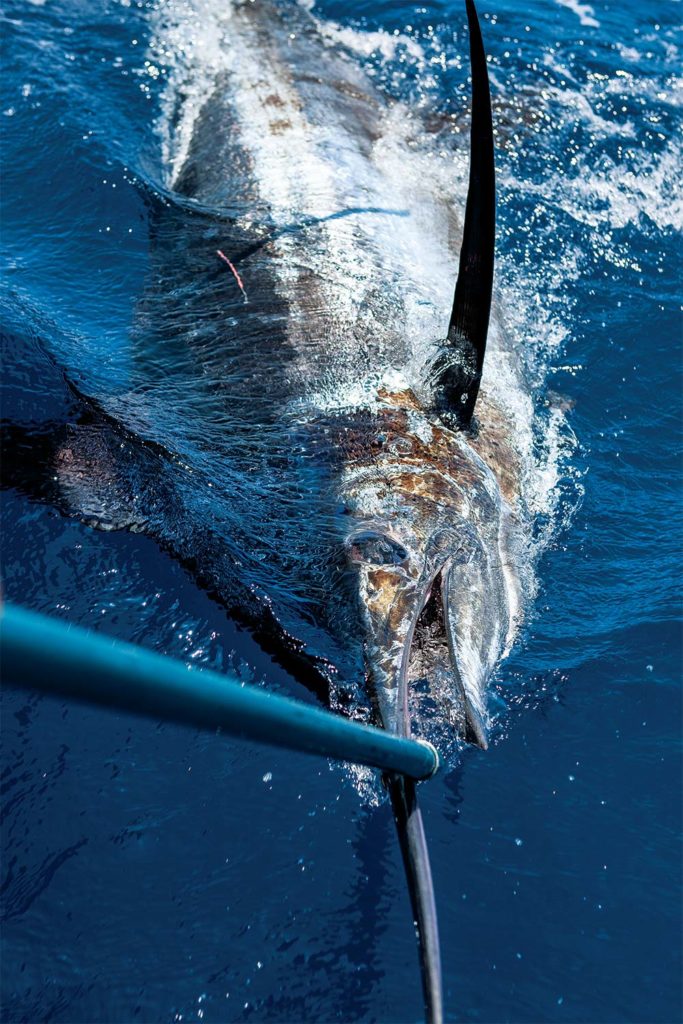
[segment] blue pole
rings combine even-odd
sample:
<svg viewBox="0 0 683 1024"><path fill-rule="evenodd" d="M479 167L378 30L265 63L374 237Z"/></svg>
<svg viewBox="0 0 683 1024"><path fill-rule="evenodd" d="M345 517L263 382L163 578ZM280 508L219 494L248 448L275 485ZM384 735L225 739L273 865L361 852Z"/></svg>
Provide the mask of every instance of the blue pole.
<svg viewBox="0 0 683 1024"><path fill-rule="evenodd" d="M375 767L425 780L438 770L438 754L427 741L401 738L309 705L242 684L236 676L205 670L192 670L179 661L127 643L108 640L79 628L5 603L0 612L0 666L3 682L162 719L283 747Z"/></svg>

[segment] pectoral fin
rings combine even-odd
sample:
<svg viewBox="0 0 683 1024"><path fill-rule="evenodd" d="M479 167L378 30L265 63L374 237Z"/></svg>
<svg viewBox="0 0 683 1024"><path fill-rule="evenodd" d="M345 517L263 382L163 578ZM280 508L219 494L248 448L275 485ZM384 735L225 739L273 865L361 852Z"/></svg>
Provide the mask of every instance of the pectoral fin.
<svg viewBox="0 0 683 1024"><path fill-rule="evenodd" d="M80 519L91 527L104 530L128 529L138 533L144 531L148 524L143 511L146 488L135 471L137 455L123 437L112 434L107 425L97 424L69 425L54 452L54 469L61 507L65 512Z"/></svg>

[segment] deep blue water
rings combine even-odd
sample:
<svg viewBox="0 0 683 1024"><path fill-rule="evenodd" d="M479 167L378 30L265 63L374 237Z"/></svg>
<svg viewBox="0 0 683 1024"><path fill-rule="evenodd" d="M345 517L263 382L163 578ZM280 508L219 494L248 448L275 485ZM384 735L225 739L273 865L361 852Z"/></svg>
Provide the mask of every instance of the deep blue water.
<svg viewBox="0 0 683 1024"><path fill-rule="evenodd" d="M680 723L681 383L680 4L671 0L577 3L480 3L501 127L499 272L523 353L544 346L548 375L530 382L539 403L559 392L574 442L558 460L554 519L537 525L551 537L538 567L540 592L520 642L498 673L495 740L488 752L467 751L421 791L437 892L448 1020L495 1022L674 1022L681 1019L681 790ZM389 806L366 801L346 771L323 762L6 690L2 699L2 1019L8 1021L418 1021L421 992L410 910ZM315 699L206 593L187 569L143 533L96 531L55 507L36 447L18 448L67 416L62 370L93 396L125 391L132 319L149 258L149 195L163 193L164 86L175 56L155 65L155 4L85 0L8 1L3 18L4 72L0 104L4 161L3 418L13 450L3 492L2 586L9 600L209 667L235 667L248 679L309 701ZM393 56L370 51L365 59L389 91L442 114L466 105L463 12L455 0L416 7L388 1L360 4L324 2L315 11L357 31L399 32L423 48L419 61L404 43Z"/></svg>

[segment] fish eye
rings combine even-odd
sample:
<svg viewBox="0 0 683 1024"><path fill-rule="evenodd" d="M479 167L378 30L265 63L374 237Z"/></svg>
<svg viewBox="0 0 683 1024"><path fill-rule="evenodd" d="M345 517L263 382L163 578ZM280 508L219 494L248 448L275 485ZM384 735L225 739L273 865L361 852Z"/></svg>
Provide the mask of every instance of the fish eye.
<svg viewBox="0 0 683 1024"><path fill-rule="evenodd" d="M348 540L347 547L351 561L375 565L398 565L406 561L408 553L404 546L387 535L371 532L367 532L354 535Z"/></svg>

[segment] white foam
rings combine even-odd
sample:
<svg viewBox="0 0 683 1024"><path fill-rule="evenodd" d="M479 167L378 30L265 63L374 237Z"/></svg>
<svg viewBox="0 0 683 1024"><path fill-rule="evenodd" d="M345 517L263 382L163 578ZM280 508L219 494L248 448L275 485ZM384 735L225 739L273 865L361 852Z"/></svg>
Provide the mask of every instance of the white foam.
<svg viewBox="0 0 683 1024"><path fill-rule="evenodd" d="M378 53L385 61L395 60L398 51L403 50L419 64L423 64L425 60L425 53L421 44L406 34L398 32L391 33L384 31L363 31L347 26L343 26L331 21L317 21L325 38L333 42L339 43L347 49L367 58Z"/></svg>
<svg viewBox="0 0 683 1024"><path fill-rule="evenodd" d="M559 5L568 9L574 13L579 19L582 25L589 27L600 28L600 23L595 17L595 12L593 7L588 4L580 3L579 0L555 0Z"/></svg>
<svg viewBox="0 0 683 1024"><path fill-rule="evenodd" d="M542 183L522 183L528 193L536 192L547 200L551 199L578 222L597 229L615 231L630 226L642 226L644 218L648 218L659 230L683 231L683 197L679 185L683 148L679 139L671 139L658 154L639 149L633 156L630 167L626 168L607 156L596 165L589 155L583 154L575 158L575 170L573 174L558 172ZM607 234L595 234L594 245L616 265L630 266L637 271L639 265Z"/></svg>

